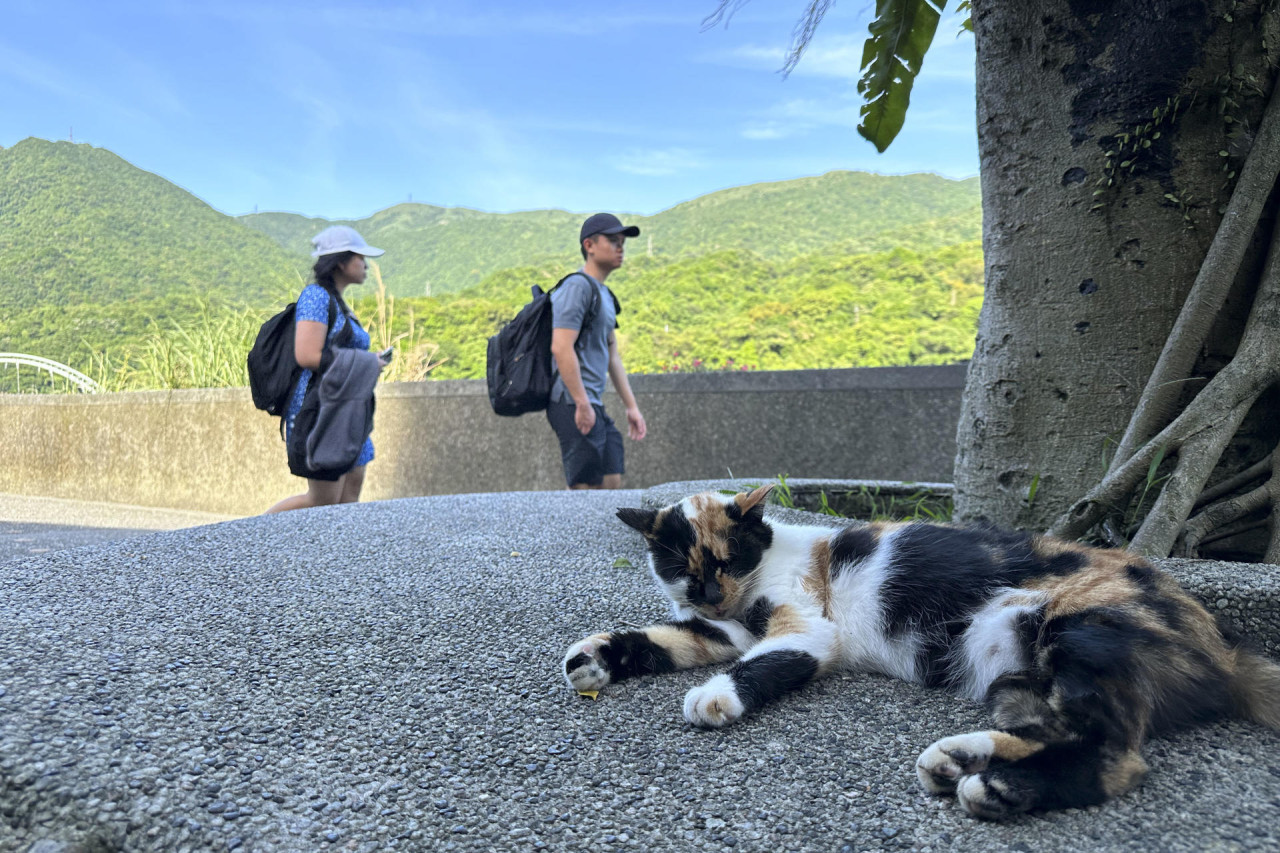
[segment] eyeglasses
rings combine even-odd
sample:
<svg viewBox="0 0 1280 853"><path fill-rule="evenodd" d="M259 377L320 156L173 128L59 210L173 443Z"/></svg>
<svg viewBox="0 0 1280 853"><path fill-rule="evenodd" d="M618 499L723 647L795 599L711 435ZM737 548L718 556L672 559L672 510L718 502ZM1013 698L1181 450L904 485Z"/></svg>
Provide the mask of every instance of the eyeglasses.
<svg viewBox="0 0 1280 853"><path fill-rule="evenodd" d="M607 234L603 235L614 247L619 249L623 248L624 243L626 238L624 234L618 233L620 234Z"/></svg>

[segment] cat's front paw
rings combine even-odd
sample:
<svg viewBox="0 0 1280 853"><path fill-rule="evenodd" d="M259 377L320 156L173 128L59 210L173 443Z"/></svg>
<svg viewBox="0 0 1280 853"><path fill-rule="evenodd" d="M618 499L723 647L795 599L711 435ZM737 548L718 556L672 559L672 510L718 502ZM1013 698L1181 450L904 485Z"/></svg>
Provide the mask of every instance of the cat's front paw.
<svg viewBox="0 0 1280 853"><path fill-rule="evenodd" d="M601 689L611 681L609 667L602 654L602 650L610 642L610 635L606 633L594 635L576 643L570 647L564 659L564 673L571 687L578 691L592 691Z"/></svg>
<svg viewBox="0 0 1280 853"><path fill-rule="evenodd" d="M977 773L986 768L994 751L994 743L991 737L981 731L967 734L952 736L941 739L930 746L918 757L916 768L918 777L927 791L934 794L953 794L962 777Z"/></svg>
<svg viewBox="0 0 1280 853"><path fill-rule="evenodd" d="M691 689L686 695L684 703L684 717L690 723L701 727L716 728L731 724L740 718L744 711L744 706L736 691L732 678L727 673L716 676L701 686Z"/></svg>

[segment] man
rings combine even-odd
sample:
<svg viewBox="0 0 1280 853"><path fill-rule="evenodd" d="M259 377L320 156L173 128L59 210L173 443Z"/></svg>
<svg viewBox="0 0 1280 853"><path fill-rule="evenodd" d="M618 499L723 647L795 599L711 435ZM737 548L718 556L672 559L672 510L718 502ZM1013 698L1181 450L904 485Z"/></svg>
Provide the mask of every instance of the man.
<svg viewBox="0 0 1280 853"><path fill-rule="evenodd" d="M620 489L624 470L622 437L612 420L606 414L602 403L607 376L625 405L629 437L637 442L645 437L647 427L629 385L615 336L617 304L604 282L623 263L625 238L639 236L638 226L624 226L615 215L600 212L586 219L580 230L580 247L585 262L578 274L572 275L551 293L553 317L552 347L554 380L546 416L559 438L567 485L571 489Z"/></svg>

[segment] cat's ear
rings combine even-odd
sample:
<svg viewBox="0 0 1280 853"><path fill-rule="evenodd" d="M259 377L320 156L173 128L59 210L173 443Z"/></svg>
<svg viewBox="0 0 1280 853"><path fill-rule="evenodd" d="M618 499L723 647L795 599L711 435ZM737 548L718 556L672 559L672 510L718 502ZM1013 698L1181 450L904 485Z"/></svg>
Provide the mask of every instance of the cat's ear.
<svg viewBox="0 0 1280 853"><path fill-rule="evenodd" d="M654 525L658 511L633 508L619 508L616 513L617 517L626 524L647 537L652 537L654 530Z"/></svg>
<svg viewBox="0 0 1280 853"><path fill-rule="evenodd" d="M774 487L773 483L758 488L748 493L740 493L734 497L734 501L741 513L743 521L761 522L763 518L765 500Z"/></svg>

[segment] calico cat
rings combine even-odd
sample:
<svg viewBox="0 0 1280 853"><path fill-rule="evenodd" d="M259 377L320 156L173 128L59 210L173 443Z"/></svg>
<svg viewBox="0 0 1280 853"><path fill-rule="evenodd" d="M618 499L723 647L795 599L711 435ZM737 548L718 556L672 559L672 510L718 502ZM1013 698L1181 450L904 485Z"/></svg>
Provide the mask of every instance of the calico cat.
<svg viewBox="0 0 1280 853"><path fill-rule="evenodd" d="M874 671L925 685L946 687L989 705L995 729L942 738L920 754L916 771L927 792L954 795L973 816L999 820L1029 810L1094 805L1135 788L1148 769L1139 751L1147 735L1234 715L1280 729L1280 665L1239 647L1174 580L1137 555L990 528L923 523L870 523L839 529L784 524L763 518L768 486L732 497L706 492L659 510L620 509L616 515L648 541L651 571L674 605L675 619L663 624L590 636L570 647L563 661L569 685L583 692L634 676L733 661L729 669L687 692L683 716L695 726L722 727L833 670Z"/></svg>

